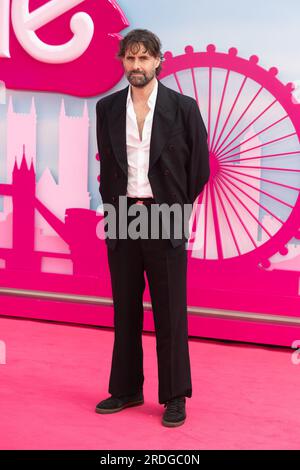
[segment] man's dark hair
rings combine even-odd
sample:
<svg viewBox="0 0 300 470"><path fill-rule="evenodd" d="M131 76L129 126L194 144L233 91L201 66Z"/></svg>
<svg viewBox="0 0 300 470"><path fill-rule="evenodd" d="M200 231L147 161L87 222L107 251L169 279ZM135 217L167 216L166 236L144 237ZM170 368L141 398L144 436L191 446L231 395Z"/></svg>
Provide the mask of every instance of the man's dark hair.
<svg viewBox="0 0 300 470"><path fill-rule="evenodd" d="M132 50L133 53L137 53L140 47L139 43L143 44L145 51L155 58L160 58L161 62L163 59L163 55L161 51L161 42L159 38L155 34L148 30L144 29L136 29L129 32L120 42L120 46L118 56L120 58L124 58L127 50ZM157 77L161 71L162 67L160 63L156 70Z"/></svg>

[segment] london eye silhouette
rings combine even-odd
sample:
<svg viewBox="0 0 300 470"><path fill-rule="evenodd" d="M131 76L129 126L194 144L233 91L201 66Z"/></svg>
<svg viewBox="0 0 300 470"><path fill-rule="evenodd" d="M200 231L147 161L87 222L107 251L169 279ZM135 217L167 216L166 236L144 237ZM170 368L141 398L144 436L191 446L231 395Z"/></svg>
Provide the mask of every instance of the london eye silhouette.
<svg viewBox="0 0 300 470"><path fill-rule="evenodd" d="M277 77L278 71L274 66L267 70L258 64L259 58L253 54L248 60L240 57L236 48L230 48L228 53L217 52L215 45L208 45L205 52L195 52L192 46L186 46L184 54L175 56L170 52L165 53L161 78L163 83L181 93L187 94L196 99L207 128L211 171L210 178L194 207L192 218L192 235L189 241L192 255L208 264L224 263L234 266L242 262L263 268L270 267L270 259L275 253L288 254L287 242L293 238L300 239L299 223L300 219L300 143L300 105L293 98L293 83L283 84Z"/></svg>

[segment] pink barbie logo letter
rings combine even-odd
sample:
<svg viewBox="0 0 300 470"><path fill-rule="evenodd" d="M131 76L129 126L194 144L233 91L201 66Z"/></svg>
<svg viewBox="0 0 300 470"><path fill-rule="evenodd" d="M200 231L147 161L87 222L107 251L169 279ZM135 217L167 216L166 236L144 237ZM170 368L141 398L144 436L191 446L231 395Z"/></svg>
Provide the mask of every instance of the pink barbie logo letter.
<svg viewBox="0 0 300 470"><path fill-rule="evenodd" d="M123 73L122 68L115 56L117 52L120 37L118 33L129 25L123 13L114 0L49 0L0 0L0 79L6 83L7 88L43 91L52 91L66 93L78 96L93 96L98 95L112 88L120 79Z"/></svg>

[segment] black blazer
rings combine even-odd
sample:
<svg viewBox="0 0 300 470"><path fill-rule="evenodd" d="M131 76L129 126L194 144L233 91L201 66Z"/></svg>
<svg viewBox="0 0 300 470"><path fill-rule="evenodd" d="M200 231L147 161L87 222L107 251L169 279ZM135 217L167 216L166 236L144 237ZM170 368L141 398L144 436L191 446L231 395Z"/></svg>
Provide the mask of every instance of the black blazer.
<svg viewBox="0 0 300 470"><path fill-rule="evenodd" d="M209 154L207 144L207 133L196 101L192 98L176 92L158 82L158 93L154 113L150 147L150 155L148 176L154 198L158 204L166 203L170 205L176 203L181 205L193 203L207 182L210 174L209 163ZM101 99L96 103L97 131L97 141L100 160L100 183L99 190L104 204L109 203L115 205L117 210L119 196L126 196L128 175L127 166L126 133L126 106L128 87ZM174 248L187 240L183 234L180 239L170 239ZM117 240L105 239L111 248L115 247Z"/></svg>

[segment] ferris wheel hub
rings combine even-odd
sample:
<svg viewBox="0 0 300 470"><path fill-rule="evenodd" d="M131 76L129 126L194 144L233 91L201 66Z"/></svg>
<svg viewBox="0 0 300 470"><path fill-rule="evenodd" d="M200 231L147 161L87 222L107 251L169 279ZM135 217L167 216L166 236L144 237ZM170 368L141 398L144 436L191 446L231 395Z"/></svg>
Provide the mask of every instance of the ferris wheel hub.
<svg viewBox="0 0 300 470"><path fill-rule="evenodd" d="M210 172L212 177L214 177L219 173L221 165L219 160L214 152L210 152L210 157L209 155L210 161Z"/></svg>

